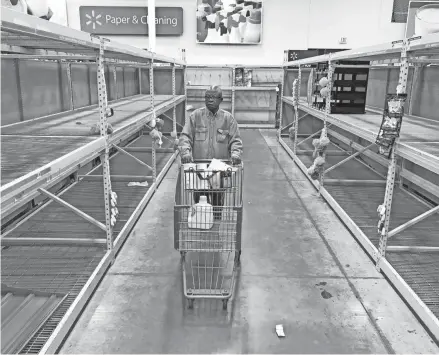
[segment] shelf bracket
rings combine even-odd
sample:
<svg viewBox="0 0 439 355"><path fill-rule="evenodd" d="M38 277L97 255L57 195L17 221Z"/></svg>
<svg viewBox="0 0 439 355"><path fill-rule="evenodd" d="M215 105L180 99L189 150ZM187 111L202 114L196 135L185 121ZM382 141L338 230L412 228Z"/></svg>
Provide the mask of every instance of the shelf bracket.
<svg viewBox="0 0 439 355"><path fill-rule="evenodd" d="M300 142L298 142L297 146L299 146L305 142L306 142L317 135L321 133L325 128L323 128L314 133L309 136L302 141ZM326 126L327 129L329 127L333 124L329 123Z"/></svg>
<svg viewBox="0 0 439 355"><path fill-rule="evenodd" d="M374 143L373 143L362 149L351 155L345 159L335 164L327 169L326 169L324 173L326 174L340 166L351 160L355 158L359 155L363 153L368 150L376 144Z"/></svg>
<svg viewBox="0 0 439 355"><path fill-rule="evenodd" d="M295 122L294 121L290 123L289 124L282 128L281 127L281 131L283 131L290 128L290 127L295 125ZM303 119L311 115L308 113L304 114L303 116L299 117L297 121L299 122Z"/></svg>
<svg viewBox="0 0 439 355"><path fill-rule="evenodd" d="M133 155L127 152L127 151L116 145L113 146L120 152L130 157L136 161L140 164L146 167L151 170L153 170L153 168L139 159Z"/></svg>
<svg viewBox="0 0 439 355"><path fill-rule="evenodd" d="M437 206L405 223L389 232L388 233L388 238L390 238L399 233L418 223L432 215L436 213L439 213L439 206Z"/></svg>
<svg viewBox="0 0 439 355"><path fill-rule="evenodd" d="M163 113L159 116L162 116L173 122L174 121L173 118L169 117L169 116ZM184 126L179 123L175 121L176 125L180 127L180 128L184 128L182 127Z"/></svg>
<svg viewBox="0 0 439 355"><path fill-rule="evenodd" d="M40 188L37 190L42 194L49 198L53 201L65 207L77 215L81 217L102 230L105 231L107 230L105 225L72 205L68 203L62 199L44 189Z"/></svg>

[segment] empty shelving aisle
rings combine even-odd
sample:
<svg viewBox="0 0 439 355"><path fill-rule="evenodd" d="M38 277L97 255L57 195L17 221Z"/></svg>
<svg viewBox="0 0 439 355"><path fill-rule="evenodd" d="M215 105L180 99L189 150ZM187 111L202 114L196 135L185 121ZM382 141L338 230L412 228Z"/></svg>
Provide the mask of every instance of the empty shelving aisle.
<svg viewBox="0 0 439 355"><path fill-rule="evenodd" d="M243 255L235 295L226 311L222 311L222 303L218 301L198 301L193 310L188 309L182 291L180 256L173 248L173 207L178 163L173 166L149 204L105 277L60 351L65 353L437 353L439 349L412 313L369 259L335 214L324 202L304 175L278 143L274 131L243 130L245 175L244 190ZM283 324L287 336L280 340L275 333L276 324Z"/></svg>

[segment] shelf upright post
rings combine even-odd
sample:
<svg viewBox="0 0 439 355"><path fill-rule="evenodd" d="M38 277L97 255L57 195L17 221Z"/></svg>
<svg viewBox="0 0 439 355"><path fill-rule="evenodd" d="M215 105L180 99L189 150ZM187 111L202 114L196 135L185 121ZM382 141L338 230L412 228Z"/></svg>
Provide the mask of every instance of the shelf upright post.
<svg viewBox="0 0 439 355"><path fill-rule="evenodd" d="M172 63L172 92L173 100L175 103L176 91L176 72L175 63ZM173 108L173 131L176 135L177 130L176 126L176 107L174 103Z"/></svg>
<svg viewBox="0 0 439 355"><path fill-rule="evenodd" d="M184 96L185 94L184 106L185 124L186 124L188 119L187 110L187 74L186 55L186 51L187 50L183 49L181 51L181 58L185 63L183 68L184 74L183 72L184 88Z"/></svg>
<svg viewBox="0 0 439 355"><path fill-rule="evenodd" d="M15 70L16 81L17 85L18 99L19 113L19 117L20 121L24 121L24 106L23 97L24 97L23 93L22 82L22 78L20 68L20 63L19 59L13 59L14 66Z"/></svg>
<svg viewBox="0 0 439 355"><path fill-rule="evenodd" d="M138 73L139 89L139 95L142 95L142 68L138 68Z"/></svg>
<svg viewBox="0 0 439 355"><path fill-rule="evenodd" d="M284 49L284 55L282 69L281 91L280 96L279 118L278 123L278 138L280 141L281 137L283 121L283 106L284 88L285 84L287 67L285 67L285 65L287 61L288 55L288 51Z"/></svg>
<svg viewBox="0 0 439 355"><path fill-rule="evenodd" d="M118 98L118 94L117 77L117 68L115 64L112 69L113 74L114 84L115 95L114 100L117 100Z"/></svg>
<svg viewBox="0 0 439 355"><path fill-rule="evenodd" d="M385 216L384 225L380 235L379 247L376 264L377 271L381 271L380 264L381 260L385 257L389 232L391 210L396 176L397 164L396 148L400 139L396 137L391 153L387 177L385 196L384 200ZM409 40L405 39L403 45L401 52L401 61L397 92L399 94L406 94L407 90L407 83L409 67L409 61L408 63L407 53L409 46Z"/></svg>
<svg viewBox="0 0 439 355"><path fill-rule="evenodd" d="M414 66L413 75L411 83L411 88L409 100L408 114L411 115L413 114L414 98L415 98L416 88L417 87L419 78L422 68L424 65L420 63L415 63Z"/></svg>
<svg viewBox="0 0 439 355"><path fill-rule="evenodd" d="M333 84L332 86L332 79L335 67L333 62L331 59L331 54L329 54L328 65L328 72L327 76L328 80L328 95L326 98L325 112L324 119L324 126L322 132L321 137L327 137L327 118L331 113L331 98ZM324 181L325 170L324 168L320 176L319 183L319 193L321 193L321 188L323 187ZM326 150L323 154L323 157L326 161Z"/></svg>
<svg viewBox="0 0 439 355"><path fill-rule="evenodd" d="M74 108L74 98L73 87L71 71L71 64L69 61L67 64L67 75L68 83L70 94L70 108L73 112Z"/></svg>
<svg viewBox="0 0 439 355"><path fill-rule="evenodd" d="M232 99L231 106L232 104L231 108L232 114L236 121L235 114L235 81L236 69L234 65L232 68L232 86L231 84L232 90L232 94L231 101Z"/></svg>
<svg viewBox="0 0 439 355"><path fill-rule="evenodd" d="M109 41L106 38L99 37L100 44L99 53L97 60L98 67L97 70L98 94L99 105L100 135L105 138L105 149L102 158L104 191L105 213L106 230L107 250L113 251L113 239L112 235L113 229L111 223L111 202L110 202L112 191L110 173L109 154L110 148L108 140L107 102L107 96L104 67L104 51L105 41Z"/></svg>
<svg viewBox="0 0 439 355"><path fill-rule="evenodd" d="M154 120L156 119L156 115L154 103L154 53L152 53L152 57L150 63L149 75L150 89L149 97L150 99L150 105L151 105L150 109L152 113ZM153 182L155 185L157 175L156 162L156 144L154 139L152 139L152 162Z"/></svg>
<svg viewBox="0 0 439 355"><path fill-rule="evenodd" d="M294 132L293 153L296 154L297 143L298 131L298 123L299 123L298 119L299 111L298 107L300 98L301 80L302 73L301 66L300 64L298 67L298 86L296 89L296 95L294 108L295 110L295 116L294 121L295 119L294 128L295 128Z"/></svg>

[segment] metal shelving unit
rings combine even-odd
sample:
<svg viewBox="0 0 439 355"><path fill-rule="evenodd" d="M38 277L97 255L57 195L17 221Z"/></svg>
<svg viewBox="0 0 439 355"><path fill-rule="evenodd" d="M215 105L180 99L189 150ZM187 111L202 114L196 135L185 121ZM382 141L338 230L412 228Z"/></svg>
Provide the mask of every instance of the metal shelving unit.
<svg viewBox="0 0 439 355"><path fill-rule="evenodd" d="M406 257L405 262L410 264L414 269L419 270L415 261L417 253L430 253L427 255L439 262L439 244L433 242L436 225L427 224L422 233L432 233L430 240L420 236L420 240L429 240L431 245L413 245L408 242L397 245L388 245L388 240L414 226L439 212L439 205L423 202L422 212L415 216L403 211L403 213L412 216L390 229L392 202L397 188L399 202L402 194L409 194L414 204L419 204L419 198L403 188L402 179L410 182L439 198L439 187L430 181L405 168L404 161L414 164L437 176L439 172L439 154L435 153L435 142L439 141L439 121L428 120L428 125L422 125L422 118L411 116L411 109L404 116L402 124L403 131L395 143L389 159L372 152L379 129L380 116L369 112L363 115L333 114L328 110L331 100L330 96L326 98L326 111L321 111L310 107L300 92L303 68L317 63L328 62L331 71L340 60L356 60L372 62L368 67L397 64L399 68L398 92L406 95L409 65L420 63L437 63L439 54L439 33L426 36L346 51L284 63L284 76L286 81L288 68L298 67L297 77L299 82L295 97L282 96L283 105L293 107L293 121L285 125L282 115L285 115L285 109L281 110L281 124L278 133L279 142L309 178L315 187L336 212L375 262L378 271L382 271L399 291L435 337L439 340L439 289L434 285L434 281L427 281L428 289L421 290L418 286L424 281L413 279L412 275L407 273L407 264L395 263L401 252L412 253L414 258ZM322 132L313 125L313 134L298 134L300 121L310 117L323 122L323 128L333 140L350 147L351 151L326 153L331 156L332 166L324 168L319 179L315 180L308 176L307 167L303 162L309 162L307 156L313 151L299 150L299 146L309 146L310 141ZM356 223L352 206L355 202L342 194L347 193L336 189L334 185L338 188L343 187L351 194L354 186L376 193L374 186L385 186L383 208L379 217L384 219L383 228L378 235L377 229L364 226L365 222ZM364 157L387 170L387 174L374 173L374 181L359 177L355 180L340 179L325 179L326 175L335 169L341 170L348 165L354 169L354 162L368 170L372 169L360 157ZM295 137L290 143L284 131L295 126ZM422 150L419 146L413 143L418 141L431 148ZM368 218L376 217L377 211L368 211ZM348 206L346 200L351 201L348 209L343 209L341 205ZM361 144L356 142L351 136L360 138ZM354 174L345 168L344 175ZM393 215L394 221L401 221ZM404 133L404 126L409 129ZM391 92L397 88L390 88Z"/></svg>
<svg viewBox="0 0 439 355"><path fill-rule="evenodd" d="M68 86L72 95L69 101L70 111L14 123L2 127L2 135L7 141L2 147L2 160L9 147L12 161L17 149L23 148L12 143L31 140L39 143L34 148L57 141L46 158L37 150L32 161L39 160L37 169L27 168L13 175L0 187L2 216L16 216L18 221L2 232L2 268L5 272L3 280L26 289L49 289L53 292L61 290L68 296L26 344L20 344L20 348L29 353L54 353L75 321L128 235L140 215L178 154L172 146L183 124L178 122L176 107L186 102L186 90L179 94L176 89L176 70L182 70L185 77L186 64L183 50L182 59L170 58L65 27L2 7L1 21L2 57L14 60L61 61L67 65ZM98 105L74 109L71 64L79 62L96 68ZM139 96L120 98L110 103L105 74L105 66L137 68ZM44 250L55 255L61 251L71 253L72 262L65 258L71 280L77 280L69 287L56 287L57 281L50 268L53 258L31 258ZM169 95L154 95L154 68L167 68L171 69L172 91ZM31 268L21 265L22 271L16 275L17 266L8 268L8 263L18 259L8 257L10 253L28 255L22 261L33 260L35 267L44 270L44 281L35 283L39 276ZM79 118L99 128L98 136L93 137L84 128L73 123ZM143 187L131 197L125 183L130 182L149 182L148 188ZM142 70L149 70L149 92L142 96ZM76 264L78 259L88 263L91 257L94 261L93 268L87 268L87 277ZM171 122L171 132L158 132L158 119ZM127 159L130 163L124 169L124 175L116 175L110 171L125 163ZM91 201L79 208L80 200L74 199L75 191ZM71 179L68 186L55 192L51 190ZM32 206L25 216L20 215L26 206ZM76 140L68 151L69 140ZM116 69L112 73L116 85ZM166 113L172 111L172 117ZM146 163L144 158L152 160Z"/></svg>

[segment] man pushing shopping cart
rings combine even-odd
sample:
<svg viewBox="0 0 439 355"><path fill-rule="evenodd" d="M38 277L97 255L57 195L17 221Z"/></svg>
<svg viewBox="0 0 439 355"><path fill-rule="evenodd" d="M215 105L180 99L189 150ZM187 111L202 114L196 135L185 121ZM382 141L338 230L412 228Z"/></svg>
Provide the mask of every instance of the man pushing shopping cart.
<svg viewBox="0 0 439 355"><path fill-rule="evenodd" d="M187 121L181 133L179 141L179 147L182 164L187 164L196 161L210 160L214 158L224 160L231 160L232 165L240 165L243 147L237 122L229 112L218 108L223 100L222 91L217 85L205 91L205 107L195 110ZM194 200L198 204L200 195L207 194L207 198L209 203L218 208L223 206L224 200L224 195L220 193L209 193L202 191L196 191L194 194ZM215 209L215 219L220 219L221 215Z"/></svg>
<svg viewBox="0 0 439 355"><path fill-rule="evenodd" d="M243 168L241 160L243 146L237 122L229 112L219 109L220 104L223 100L221 88L217 86L208 89L205 94L205 107L195 110L185 124L179 140L179 148L182 164L177 182L174 219L174 246L182 255L183 282L185 295L189 302L189 308L193 307L194 300L198 298L206 298L223 299L223 308L227 310L227 303L233 294L236 272L241 252L242 208L242 186ZM191 275L187 275L186 254L191 253L197 255L197 260L189 259ZM228 263L231 253L235 253L232 274L227 276Z"/></svg>

